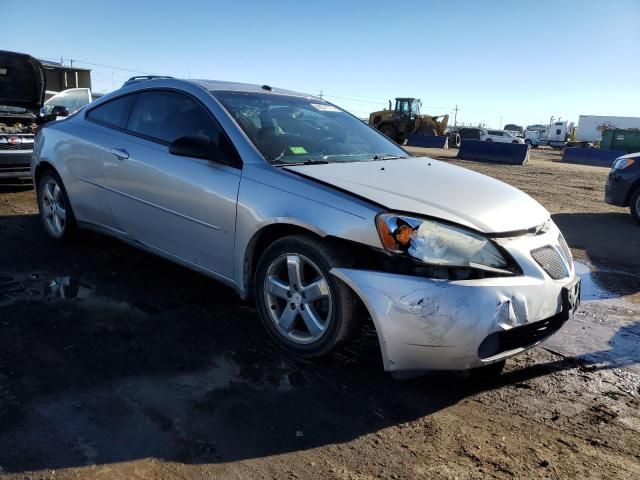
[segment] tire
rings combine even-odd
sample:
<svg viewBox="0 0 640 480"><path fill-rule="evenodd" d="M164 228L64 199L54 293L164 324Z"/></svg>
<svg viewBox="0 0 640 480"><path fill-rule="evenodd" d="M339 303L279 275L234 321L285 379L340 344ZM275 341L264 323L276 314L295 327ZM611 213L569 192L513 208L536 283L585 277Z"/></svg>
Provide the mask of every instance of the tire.
<svg viewBox="0 0 640 480"><path fill-rule="evenodd" d="M632 195L630 201L630 212L633 218L640 224L640 186Z"/></svg>
<svg viewBox="0 0 640 480"><path fill-rule="evenodd" d="M258 263L254 280L255 299L262 323L270 336L283 349L305 358L319 357L337 349L358 330L359 325L356 319L356 297L348 286L328 272L334 267L351 265L350 258L329 247L322 241L308 235L294 235L277 240L267 248ZM316 300L311 300L309 291L318 296ZM303 272L296 276L289 272Z"/></svg>
<svg viewBox="0 0 640 480"><path fill-rule="evenodd" d="M532 147L532 143L531 140L527 139L525 140L525 144L529 145L529 147Z"/></svg>
<svg viewBox="0 0 640 480"><path fill-rule="evenodd" d="M515 141L510 142L513 144L519 144L520 142L513 140Z"/></svg>
<svg viewBox="0 0 640 480"><path fill-rule="evenodd" d="M492 142L494 141L490 138L489 138L484 141L488 142Z"/></svg>
<svg viewBox="0 0 640 480"><path fill-rule="evenodd" d="M387 124L383 125L379 128L380 132L389 138L394 141L396 141L396 130L392 125Z"/></svg>
<svg viewBox="0 0 640 480"><path fill-rule="evenodd" d="M37 189L37 200L40 218L44 228L51 239L60 242L65 241L72 237L77 228L77 224L68 197L67 193L59 176L53 170L46 170L41 176L38 182Z"/></svg>
<svg viewBox="0 0 640 480"><path fill-rule="evenodd" d="M437 136L437 132L435 128L422 125L415 132L416 135L431 136Z"/></svg>

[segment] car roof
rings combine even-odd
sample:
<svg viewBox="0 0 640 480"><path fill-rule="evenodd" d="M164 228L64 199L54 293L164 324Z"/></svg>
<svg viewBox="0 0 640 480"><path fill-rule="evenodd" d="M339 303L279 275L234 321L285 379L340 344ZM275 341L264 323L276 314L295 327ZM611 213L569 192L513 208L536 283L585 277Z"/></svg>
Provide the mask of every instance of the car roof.
<svg viewBox="0 0 640 480"><path fill-rule="evenodd" d="M182 79L167 77L163 77L158 77L142 81L133 82L109 93L98 99L96 99L95 108L101 104L109 101L116 97L122 95L155 88L184 88L188 86L195 86L212 94L218 91L249 92L257 93L287 95L310 99L313 99L319 102L324 102L324 100L308 94L262 85L249 84L237 82L210 80Z"/></svg>
<svg viewBox="0 0 640 480"><path fill-rule="evenodd" d="M281 94L311 98L316 98L314 96L307 94L265 85L260 85L228 81L210 80L194 80L190 79L185 81L198 85L210 91L228 91Z"/></svg>

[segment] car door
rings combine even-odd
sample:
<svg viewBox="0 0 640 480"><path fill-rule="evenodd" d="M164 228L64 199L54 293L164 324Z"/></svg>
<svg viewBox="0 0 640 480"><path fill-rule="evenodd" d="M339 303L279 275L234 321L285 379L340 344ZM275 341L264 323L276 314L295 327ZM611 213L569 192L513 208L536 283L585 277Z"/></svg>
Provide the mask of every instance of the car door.
<svg viewBox="0 0 640 480"><path fill-rule="evenodd" d="M153 90L140 93L130 115L126 130L110 147L116 166L110 169L108 197L115 222L121 230L133 239L157 250L162 254L228 279L232 278L237 193L241 175L237 154L212 114L194 97L177 91L165 90ZM177 139L189 135L207 135L215 142L219 150L229 156L227 164L175 155L169 152L169 145Z"/></svg>
<svg viewBox="0 0 640 480"><path fill-rule="evenodd" d="M83 119L75 119L71 131L74 135L69 135L64 148L60 149L60 154L64 159L66 188L73 201L74 214L79 221L113 230L115 227L105 188L108 181L110 166L114 164L114 159L107 147L116 141L124 128L136 98L134 94L119 97L101 104L88 111Z"/></svg>

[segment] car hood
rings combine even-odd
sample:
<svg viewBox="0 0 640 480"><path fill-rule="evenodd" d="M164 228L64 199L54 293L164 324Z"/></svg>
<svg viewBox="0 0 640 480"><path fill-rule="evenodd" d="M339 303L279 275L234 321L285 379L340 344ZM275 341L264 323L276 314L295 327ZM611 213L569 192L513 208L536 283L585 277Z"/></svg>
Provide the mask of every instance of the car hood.
<svg viewBox="0 0 640 480"><path fill-rule="evenodd" d="M464 168L423 157L392 160L288 166L288 170L336 187L379 204L390 210L437 218L463 225L485 233L502 233L526 230L541 225L550 218L549 212L536 201L518 189L495 179Z"/></svg>
<svg viewBox="0 0 640 480"><path fill-rule="evenodd" d="M36 112L41 108L44 102L46 85L46 79L43 66L38 60L28 55L6 51L0 51L0 105L23 108Z"/></svg>

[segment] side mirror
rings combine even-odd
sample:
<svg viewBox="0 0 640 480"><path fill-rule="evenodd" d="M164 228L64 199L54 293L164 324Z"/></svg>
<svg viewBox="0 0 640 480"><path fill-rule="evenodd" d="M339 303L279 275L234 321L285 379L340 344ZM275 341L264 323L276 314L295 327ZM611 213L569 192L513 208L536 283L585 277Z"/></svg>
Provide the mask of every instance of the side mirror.
<svg viewBox="0 0 640 480"><path fill-rule="evenodd" d="M52 108L50 115L55 118L56 117L68 117L70 114L68 107L64 106L56 105Z"/></svg>
<svg viewBox="0 0 640 480"><path fill-rule="evenodd" d="M199 158L227 163L223 161L217 146L211 139L211 138L205 135L194 135L181 137L176 140L170 145L169 150L170 153L175 155L188 157Z"/></svg>

